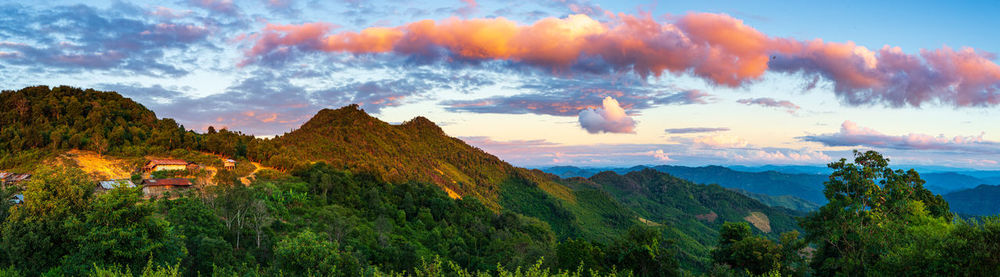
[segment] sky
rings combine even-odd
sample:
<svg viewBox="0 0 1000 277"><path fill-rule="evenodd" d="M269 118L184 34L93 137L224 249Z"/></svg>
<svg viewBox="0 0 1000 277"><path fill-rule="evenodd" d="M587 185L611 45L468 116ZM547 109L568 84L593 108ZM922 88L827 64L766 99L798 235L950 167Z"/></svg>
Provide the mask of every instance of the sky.
<svg viewBox="0 0 1000 277"><path fill-rule="evenodd" d="M1000 37L993 35L1000 21L995 15L1000 5L990 1L829 1L603 1L569 0L508 1L224 0L130 1L0 1L0 89L13 90L36 85L66 85L117 92L200 133L210 125L267 138L294 130L319 110L356 104L385 122L398 123L423 115L441 126L448 133L520 167L567 165L591 167L646 165L821 165L850 156L853 149L874 149L887 155L895 165L1000 170L1000 68L996 54L1000 51Z"/></svg>

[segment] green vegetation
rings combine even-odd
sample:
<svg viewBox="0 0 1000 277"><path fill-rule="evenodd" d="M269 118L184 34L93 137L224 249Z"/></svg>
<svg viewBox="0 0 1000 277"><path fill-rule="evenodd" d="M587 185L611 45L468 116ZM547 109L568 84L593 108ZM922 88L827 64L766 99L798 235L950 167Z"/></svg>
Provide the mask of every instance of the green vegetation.
<svg viewBox="0 0 1000 277"><path fill-rule="evenodd" d="M452 199L436 186L413 182L396 184L380 181L376 176L336 170L324 163L318 163L282 178L263 180L251 186L217 186L203 191L201 195L149 202L142 201L139 189L120 188L98 195L92 194L95 183L78 169L41 167L25 189L26 203L11 208L11 214L2 224L2 265L24 274L86 275L111 276L134 273L155 276L223 274L227 275L356 276L373 272L405 273L426 270L428 261L434 261L436 268L444 264L453 272L494 274L502 271L497 264L517 272L525 269L545 277L550 272L584 272L579 263L556 264L585 251L589 257L585 272L629 272L641 276L656 276L678 272L673 245L655 228L635 226L606 246L591 247L565 252L576 242L594 245L587 241L572 241L562 248L548 224L537 219L510 212L494 213L474 198Z"/></svg>
<svg viewBox="0 0 1000 277"><path fill-rule="evenodd" d="M64 87L34 87L0 93L0 103L14 109L0 110L0 168L33 173L32 180L0 191L4 201L23 192L23 204L0 203L0 276L582 276L668 276L705 274L714 276L895 275L976 275L1000 271L1000 219L955 220L945 199L928 191L916 171L890 170L887 159L874 152L857 153L853 164L844 159L830 164L821 207L807 214L789 209L771 207L754 198L717 185L699 185L662 172L670 168L644 169L626 173L602 172L587 178L564 178L515 167L447 135L422 116L401 125L390 125L369 116L355 106L321 112L300 129L268 141L212 127L204 134L186 130L169 119L158 119L146 108L116 94ZM139 188L119 188L95 195L96 181L76 167L43 162L69 149L90 149L140 166L144 155L181 158L221 169L217 154L240 160L236 169L216 172L213 184L172 199L144 199ZM280 169L259 171L250 186L240 181L254 169L247 161L257 161ZM158 177L190 175L207 177L205 170L156 173ZM797 199L770 199L791 206Z"/></svg>

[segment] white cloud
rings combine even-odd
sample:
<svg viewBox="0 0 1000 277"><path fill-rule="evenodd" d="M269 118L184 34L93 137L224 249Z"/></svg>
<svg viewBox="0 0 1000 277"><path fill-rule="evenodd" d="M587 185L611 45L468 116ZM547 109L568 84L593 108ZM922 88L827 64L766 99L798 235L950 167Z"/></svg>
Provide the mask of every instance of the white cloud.
<svg viewBox="0 0 1000 277"><path fill-rule="evenodd" d="M709 136L703 136L693 139L693 144L698 147L707 148L745 148L750 144L745 140L736 136L726 135L711 135Z"/></svg>
<svg viewBox="0 0 1000 277"><path fill-rule="evenodd" d="M631 118L614 98L609 96L604 99L602 108L586 109L579 113L579 120L581 127L594 134L603 132L610 133L634 133L635 121Z"/></svg>

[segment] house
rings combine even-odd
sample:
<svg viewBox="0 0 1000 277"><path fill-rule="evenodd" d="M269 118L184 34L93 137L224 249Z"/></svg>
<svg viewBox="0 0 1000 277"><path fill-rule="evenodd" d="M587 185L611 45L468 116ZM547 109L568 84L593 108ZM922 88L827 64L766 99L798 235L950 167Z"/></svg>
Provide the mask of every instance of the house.
<svg viewBox="0 0 1000 277"><path fill-rule="evenodd" d="M230 170L234 170L236 165L236 161L231 159L224 159L223 161L224 165L224 168Z"/></svg>
<svg viewBox="0 0 1000 277"><path fill-rule="evenodd" d="M95 192L103 192L114 189L114 188L118 187L135 188L135 184L131 180L123 179L121 180L108 180L99 182L99 186L95 188Z"/></svg>
<svg viewBox="0 0 1000 277"><path fill-rule="evenodd" d="M11 200L10 198L11 203L16 205L18 204L22 204L24 201L24 195L22 194L16 194Z"/></svg>
<svg viewBox="0 0 1000 277"><path fill-rule="evenodd" d="M197 171L200 167L199 165L193 162L188 162L186 166L186 169L189 171L193 171L191 172Z"/></svg>
<svg viewBox="0 0 1000 277"><path fill-rule="evenodd" d="M143 193L148 197L160 197L169 191L173 194L177 194L193 186L189 179L181 178L170 178L168 179L146 179L142 181L143 189Z"/></svg>
<svg viewBox="0 0 1000 277"><path fill-rule="evenodd" d="M22 174L2 172L0 175L0 184L4 187L13 185L30 180L32 174Z"/></svg>
<svg viewBox="0 0 1000 277"><path fill-rule="evenodd" d="M150 172L168 170L186 170L189 163L183 160L175 159L150 159L143 168L143 172Z"/></svg>

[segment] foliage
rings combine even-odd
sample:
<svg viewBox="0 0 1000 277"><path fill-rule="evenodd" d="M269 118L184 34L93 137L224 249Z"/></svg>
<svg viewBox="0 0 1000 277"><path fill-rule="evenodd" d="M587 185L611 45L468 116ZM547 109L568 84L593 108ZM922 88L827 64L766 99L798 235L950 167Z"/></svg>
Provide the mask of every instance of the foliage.
<svg viewBox="0 0 1000 277"><path fill-rule="evenodd" d="M754 235L749 224L742 222L737 223L727 222L721 226L718 247L712 251L713 260L718 264L722 264L739 272L745 271L753 275L762 275L775 272L782 276L802 275L806 273L803 267L804 261L801 252L806 245L804 241L798 238L798 232L792 231L781 235L780 244L759 235Z"/></svg>

